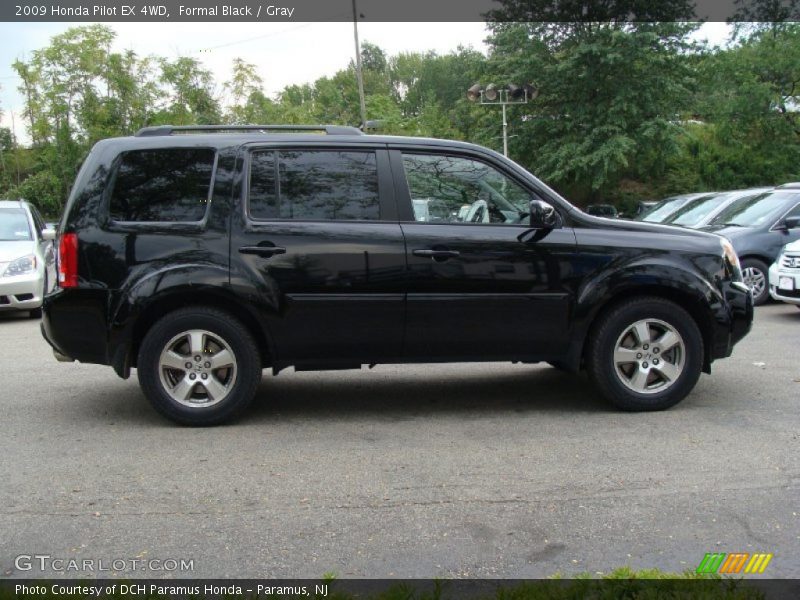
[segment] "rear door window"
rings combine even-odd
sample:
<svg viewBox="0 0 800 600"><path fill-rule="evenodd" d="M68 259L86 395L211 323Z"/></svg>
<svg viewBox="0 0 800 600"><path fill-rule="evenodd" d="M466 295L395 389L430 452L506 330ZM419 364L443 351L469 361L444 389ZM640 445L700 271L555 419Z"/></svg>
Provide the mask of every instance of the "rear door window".
<svg viewBox="0 0 800 600"><path fill-rule="evenodd" d="M269 150L253 152L251 156L248 211L251 217L260 220L277 219L300 220L378 220L380 216L377 163L375 152L368 151L320 150Z"/></svg>

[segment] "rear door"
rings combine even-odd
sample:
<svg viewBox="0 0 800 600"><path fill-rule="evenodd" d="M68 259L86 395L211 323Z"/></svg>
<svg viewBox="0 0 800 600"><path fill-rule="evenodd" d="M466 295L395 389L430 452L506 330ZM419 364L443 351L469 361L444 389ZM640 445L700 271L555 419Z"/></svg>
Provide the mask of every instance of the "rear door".
<svg viewBox="0 0 800 600"><path fill-rule="evenodd" d="M519 359L557 356L566 350L572 297L565 284L575 253L576 243L573 229L564 227L537 233L530 230L527 223L528 204L537 194L503 166L483 156L429 149L404 147L391 150L392 167L398 191L398 209L407 247L408 263L406 353L409 357L437 360L481 359Z"/></svg>
<svg viewBox="0 0 800 600"><path fill-rule="evenodd" d="M325 143L287 144L248 147L243 155L242 206L235 213L231 244L232 282L243 278L258 289L256 300L276 347L277 362L299 365L327 365L378 362L400 358L403 334L405 253L402 233L397 218L386 146L364 143L358 145Z"/></svg>

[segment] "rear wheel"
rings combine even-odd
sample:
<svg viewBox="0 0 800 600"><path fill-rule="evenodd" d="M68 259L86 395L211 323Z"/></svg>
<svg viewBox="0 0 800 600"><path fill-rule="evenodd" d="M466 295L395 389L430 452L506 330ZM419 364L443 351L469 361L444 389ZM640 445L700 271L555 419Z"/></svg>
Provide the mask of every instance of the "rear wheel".
<svg viewBox="0 0 800 600"><path fill-rule="evenodd" d="M232 419L247 407L252 400L261 377L261 365L258 349L251 335L243 325L226 313L213 308L198 307L178 310L167 315L153 325L144 337L138 354L137 367L139 382L147 398L160 413L178 423L189 425L216 425Z"/></svg>
<svg viewBox="0 0 800 600"><path fill-rule="evenodd" d="M602 317L602 321L590 338L587 353L587 369L592 380L604 396L620 409L635 411L662 410L677 404L692 390L701 373L703 358L703 340L696 322L684 309L672 302L654 297L645 297L631 300L621 304Z"/></svg>
<svg viewBox="0 0 800 600"><path fill-rule="evenodd" d="M746 285L750 288L753 294L753 302L754 306L762 305L769 299L768 284L768 267L763 261L751 258L742 260L741 265L743 280Z"/></svg>

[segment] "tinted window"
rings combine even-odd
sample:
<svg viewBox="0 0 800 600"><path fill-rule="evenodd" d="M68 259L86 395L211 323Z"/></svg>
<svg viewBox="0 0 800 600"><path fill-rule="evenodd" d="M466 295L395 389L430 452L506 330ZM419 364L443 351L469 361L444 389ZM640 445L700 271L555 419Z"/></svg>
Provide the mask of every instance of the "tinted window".
<svg viewBox="0 0 800 600"><path fill-rule="evenodd" d="M132 151L123 153L117 171L110 203L110 212L112 219L120 221L163 222L191 222L201 220L206 213L215 155L212 149L174 148L170 149Z"/></svg>
<svg viewBox="0 0 800 600"><path fill-rule="evenodd" d="M26 214L23 209L8 208L10 209L2 208L0 211L0 241L28 241L33 239L31 233L28 219Z"/></svg>
<svg viewBox="0 0 800 600"><path fill-rule="evenodd" d="M415 220L426 222L463 222L509 224L519 224L528 211L531 194L515 182L487 164L474 160L456 156L403 154L403 163L411 197Z"/></svg>
<svg viewBox="0 0 800 600"><path fill-rule="evenodd" d="M249 211L253 219L333 220L375 220L379 218L378 182L376 158L374 152L328 151L281 151L254 152L251 157Z"/></svg>

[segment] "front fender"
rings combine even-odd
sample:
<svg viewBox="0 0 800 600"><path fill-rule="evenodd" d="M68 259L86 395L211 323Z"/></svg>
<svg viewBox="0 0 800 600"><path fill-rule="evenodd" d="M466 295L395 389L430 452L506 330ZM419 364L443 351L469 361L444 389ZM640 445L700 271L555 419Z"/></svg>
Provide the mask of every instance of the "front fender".
<svg viewBox="0 0 800 600"><path fill-rule="evenodd" d="M717 340L721 338L727 339L730 327L731 317L718 282L724 270L721 257L718 262L711 257L702 258L703 268L699 268L695 259L667 260L649 258L633 258L627 264L611 263L584 278L576 291L575 316L576 326L573 332L567 363L574 369L579 369L587 337L598 317L612 304L635 296L652 295L668 299L680 305L692 315L699 327L706 343L704 365L709 366ZM712 272L719 270L719 275L710 276L706 274L710 266Z"/></svg>

